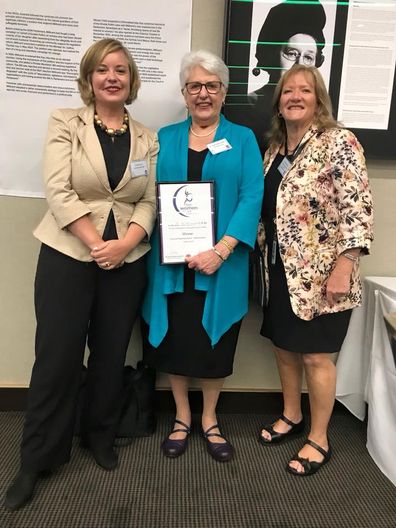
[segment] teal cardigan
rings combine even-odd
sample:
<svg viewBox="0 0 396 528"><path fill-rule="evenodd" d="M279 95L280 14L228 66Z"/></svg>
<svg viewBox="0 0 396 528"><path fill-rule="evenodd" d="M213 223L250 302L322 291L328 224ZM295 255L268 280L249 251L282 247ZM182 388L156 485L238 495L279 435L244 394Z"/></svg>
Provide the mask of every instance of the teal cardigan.
<svg viewBox="0 0 396 528"><path fill-rule="evenodd" d="M232 123L222 116L214 141L226 138L233 148L215 155L208 152L202 170L202 180L215 180L216 216L216 242L226 235L234 237L240 242L230 256L213 275L195 274L195 289L207 292L205 301L202 324L214 346L228 329L246 314L248 307L248 262L249 248L254 247L263 194L263 172L261 156L254 135L250 129ZM154 347L158 347L168 331L167 295L184 291L184 265L160 265L159 235L157 225L152 236L152 250L148 255L148 284L142 310L143 318L150 327L149 340ZM159 132L160 151L158 156L157 181L187 181L188 137L191 118L185 121L162 128Z"/></svg>

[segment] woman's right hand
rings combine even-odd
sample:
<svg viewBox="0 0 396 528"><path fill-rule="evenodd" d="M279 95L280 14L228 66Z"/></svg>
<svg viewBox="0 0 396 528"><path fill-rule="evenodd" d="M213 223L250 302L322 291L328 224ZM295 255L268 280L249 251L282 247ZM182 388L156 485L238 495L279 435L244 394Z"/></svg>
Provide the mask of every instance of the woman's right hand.
<svg viewBox="0 0 396 528"><path fill-rule="evenodd" d="M334 268L329 277L326 286L326 297L330 306L334 305L349 293L351 285L351 276L354 263L347 259L339 257Z"/></svg>

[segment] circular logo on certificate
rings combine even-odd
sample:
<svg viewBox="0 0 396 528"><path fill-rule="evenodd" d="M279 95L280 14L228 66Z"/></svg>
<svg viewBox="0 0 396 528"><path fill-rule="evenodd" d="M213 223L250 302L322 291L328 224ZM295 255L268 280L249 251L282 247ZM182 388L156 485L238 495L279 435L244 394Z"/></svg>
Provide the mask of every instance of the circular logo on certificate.
<svg viewBox="0 0 396 528"><path fill-rule="evenodd" d="M198 207L194 205L194 199L192 190L193 186L189 185L183 185L177 189L173 196L173 205L177 213L185 217L188 217L192 215L197 211Z"/></svg>

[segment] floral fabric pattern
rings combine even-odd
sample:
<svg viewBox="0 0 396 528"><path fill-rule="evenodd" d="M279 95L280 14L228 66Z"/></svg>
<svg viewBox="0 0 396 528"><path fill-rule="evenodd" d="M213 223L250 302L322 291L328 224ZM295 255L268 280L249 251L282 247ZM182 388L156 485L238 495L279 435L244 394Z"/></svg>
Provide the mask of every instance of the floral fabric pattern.
<svg viewBox="0 0 396 528"><path fill-rule="evenodd" d="M302 319L309 320L322 314L346 310L361 304L362 291L358 263L354 267L351 278L351 287L348 295L331 307L326 300L326 283L340 253L353 248L361 248L363 254L368 254L373 235L373 208L363 149L353 133L343 128L332 128L321 133L312 126L301 141L305 146L284 175L278 190L276 209L276 222L279 250L284 266L293 312ZM279 147L270 149L265 153L264 166L266 173L279 152ZM258 242L261 249L265 253L265 235L263 226L259 226ZM268 272L265 277L268 283Z"/></svg>

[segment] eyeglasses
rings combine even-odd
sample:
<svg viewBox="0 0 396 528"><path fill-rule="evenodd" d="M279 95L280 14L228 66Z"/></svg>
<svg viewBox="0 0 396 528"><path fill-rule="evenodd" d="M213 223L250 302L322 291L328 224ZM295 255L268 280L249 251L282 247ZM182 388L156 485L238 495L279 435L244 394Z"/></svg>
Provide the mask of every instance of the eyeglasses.
<svg viewBox="0 0 396 528"><path fill-rule="evenodd" d="M207 83L193 82L189 82L185 84L185 88L190 95L196 95L200 93L204 86L206 90L209 94L216 94L220 92L223 83L219 81L212 81Z"/></svg>
<svg viewBox="0 0 396 528"><path fill-rule="evenodd" d="M282 50L282 55L285 59L296 63L298 61L302 58L302 61L305 66L314 66L316 59L316 53L309 53L309 52L302 54L295 49L291 48L286 48Z"/></svg>

